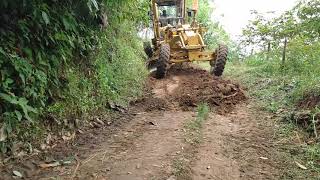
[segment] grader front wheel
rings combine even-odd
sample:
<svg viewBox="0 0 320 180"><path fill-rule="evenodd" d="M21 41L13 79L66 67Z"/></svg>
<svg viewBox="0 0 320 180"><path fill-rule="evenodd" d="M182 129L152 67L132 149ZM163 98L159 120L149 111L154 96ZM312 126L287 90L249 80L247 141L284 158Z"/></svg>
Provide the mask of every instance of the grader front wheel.
<svg viewBox="0 0 320 180"><path fill-rule="evenodd" d="M211 67L211 74L217 76L221 76L223 73L227 59L228 54L228 50L227 46L222 45L218 45L220 46L216 49L216 56L215 61L211 61L210 63Z"/></svg>
<svg viewBox="0 0 320 180"><path fill-rule="evenodd" d="M156 78L160 79L165 77L167 70L169 66L170 54L170 48L169 44L162 44L160 47L159 57L157 65L156 76Z"/></svg>

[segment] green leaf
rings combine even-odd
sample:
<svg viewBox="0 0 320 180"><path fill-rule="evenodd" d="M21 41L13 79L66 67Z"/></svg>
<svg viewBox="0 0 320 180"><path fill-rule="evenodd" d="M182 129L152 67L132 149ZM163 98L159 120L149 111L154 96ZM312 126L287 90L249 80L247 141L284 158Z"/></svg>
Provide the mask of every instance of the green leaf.
<svg viewBox="0 0 320 180"><path fill-rule="evenodd" d="M96 0L91 0L92 3L96 9L97 10L99 10L98 4L97 4Z"/></svg>
<svg viewBox="0 0 320 180"><path fill-rule="evenodd" d="M37 111L26 103L28 103L28 100L24 98L19 98L18 103L18 104L21 108L23 110L24 116L25 118L31 122L33 122L33 121L30 117L28 113L31 112L36 113Z"/></svg>
<svg viewBox="0 0 320 180"><path fill-rule="evenodd" d="M55 39L58 40L64 41L68 41L68 40L67 36L63 33L56 33L54 36Z"/></svg>
<svg viewBox="0 0 320 180"><path fill-rule="evenodd" d="M95 10L99 10L99 8L98 4L96 0L88 0L87 5L91 13L92 11L93 13L92 4L94 6Z"/></svg>
<svg viewBox="0 0 320 180"><path fill-rule="evenodd" d="M0 97L5 100L11 103L12 104L18 104L18 102L15 97L16 96L11 96L7 94L1 93L0 92Z"/></svg>
<svg viewBox="0 0 320 180"><path fill-rule="evenodd" d="M46 12L42 11L42 17L44 21L46 24L47 26L50 22L49 18Z"/></svg>
<svg viewBox="0 0 320 180"><path fill-rule="evenodd" d="M22 81L23 85L25 85L26 84L25 77L23 74L19 73L19 76Z"/></svg>
<svg viewBox="0 0 320 180"><path fill-rule="evenodd" d="M62 21L64 26L66 30L70 30L70 26L71 28L69 21L68 23L68 19L64 17L63 16Z"/></svg>
<svg viewBox="0 0 320 180"><path fill-rule="evenodd" d="M24 48L22 49L23 51L27 56L27 57L32 58L33 54L31 49L29 48Z"/></svg>
<svg viewBox="0 0 320 180"><path fill-rule="evenodd" d="M6 54L3 49L4 48L0 47L0 54L6 55Z"/></svg>
<svg viewBox="0 0 320 180"><path fill-rule="evenodd" d="M15 113L19 122L20 121L22 120L22 115L19 111L15 110Z"/></svg>

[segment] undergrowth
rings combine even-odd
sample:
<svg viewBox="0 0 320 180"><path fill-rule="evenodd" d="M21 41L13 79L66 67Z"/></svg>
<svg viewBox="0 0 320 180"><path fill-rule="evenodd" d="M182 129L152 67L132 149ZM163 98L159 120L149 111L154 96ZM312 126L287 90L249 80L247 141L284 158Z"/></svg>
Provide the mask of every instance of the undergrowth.
<svg viewBox="0 0 320 180"><path fill-rule="evenodd" d="M23 150L29 151L37 139L41 139L48 131L47 125L54 124L62 125L66 121L79 119L83 125L89 120L88 116L99 111L108 111L109 107L115 105L126 106L128 102L140 94L147 72L145 68L145 58L140 40L137 36L138 27L145 23L148 6L148 1L142 0L137 1L125 0L71 0L54 2L50 0L39 1L35 0L27 1L5 0L0 2L0 19L2 23L0 30L0 130L0 150L10 156L13 144L24 144Z"/></svg>
<svg viewBox="0 0 320 180"><path fill-rule="evenodd" d="M274 114L276 118L277 124L275 131L277 139L281 143L281 147L280 157L288 164L293 166L285 169L282 175L282 179L297 179L301 178L314 179L320 175L320 148L318 144L318 139L313 132L320 128L317 124L313 124L310 117L303 122L309 123L308 128L300 123L299 114L303 114L306 110L308 113L317 114L316 107L312 110L301 109L296 105L311 93L318 94L320 89L318 85L320 81L318 77L320 75L319 66L312 67L301 70L295 70L296 66L292 65L288 62L283 70L278 60L266 61L264 56L258 55L249 57L245 62L236 62L228 63L225 74L226 77L231 78L240 82L246 87L251 98L260 108ZM308 169L305 170L298 166L296 163L297 162L303 165Z"/></svg>

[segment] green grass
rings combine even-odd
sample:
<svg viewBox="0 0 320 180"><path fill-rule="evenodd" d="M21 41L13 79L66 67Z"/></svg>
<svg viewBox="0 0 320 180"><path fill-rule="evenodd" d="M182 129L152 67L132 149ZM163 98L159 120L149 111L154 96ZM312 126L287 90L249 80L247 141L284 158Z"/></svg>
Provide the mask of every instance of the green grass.
<svg viewBox="0 0 320 180"><path fill-rule="evenodd" d="M320 177L320 146L315 142L311 142L315 140L313 132L302 128L296 124L296 120L292 119L292 114L296 114L298 109L295 108L296 102L303 98L306 93L318 93L319 89L317 84L320 84L319 77L308 76L308 73L298 73L291 71L284 73L279 70L279 66L273 62L267 62L256 59L250 59L246 62L240 62L228 63L225 72L224 76L237 81L247 88L251 100L263 110L273 113L277 118L276 122L275 137L276 141L280 142L279 153L277 156L282 159L283 163L289 165L287 168L283 169L282 175L282 179L318 179L315 177ZM295 160L308 168L307 170L303 170L296 165ZM301 142L297 142L298 136Z"/></svg>
<svg viewBox="0 0 320 180"><path fill-rule="evenodd" d="M173 173L175 177L179 180L190 180L192 179L191 164L190 164L195 157L197 150L198 145L202 142L203 138L202 132L203 124L207 119L209 115L209 111L210 111L209 107L207 104L203 103L204 104L199 104L197 110L197 116L193 119L191 119L184 124L185 133L184 134L184 141L185 139L186 146L181 154L173 160L173 167L174 171Z"/></svg>
<svg viewBox="0 0 320 180"><path fill-rule="evenodd" d="M70 128L68 124L72 124L77 118L80 123L76 126L85 124L90 120L92 115L107 113L112 112L109 108L109 104L115 104L126 108L130 102L142 94L144 85L148 72L145 65L145 56L141 42L134 31L126 32L131 28L130 23L119 24L121 30L116 33L113 31L108 31L100 40L100 47L88 57L87 62L82 62L78 64L72 64L66 71L64 75L65 84L63 89L55 92L60 92L53 98L52 103L42 109L43 113L34 123L23 123L21 122L14 124L12 120L7 122L6 131L10 131L5 142L0 142L0 152L7 153L11 151L12 145L18 141L25 142L26 147L32 144L36 147L40 145L35 141L42 139L47 132L46 125L46 118L49 117L52 125L60 128L54 128L54 132L61 130L73 130L74 126Z"/></svg>
<svg viewBox="0 0 320 180"><path fill-rule="evenodd" d="M207 104L203 103L198 105L196 118L190 120L186 122L184 126L185 130L184 139L187 145L187 146L181 156L179 156L175 159L173 163L174 173L175 177L179 180L190 180L192 179L191 175L191 171L190 164L195 155L197 151L197 147L202 141L203 136L202 134L202 130L204 121L208 118L209 112L209 107Z"/></svg>
<svg viewBox="0 0 320 180"><path fill-rule="evenodd" d="M203 122L207 119L209 112L209 108L207 104L200 104L197 109L197 116L194 120L190 120L185 126L186 131L185 140L188 144L195 145L201 143L202 139L202 130Z"/></svg>

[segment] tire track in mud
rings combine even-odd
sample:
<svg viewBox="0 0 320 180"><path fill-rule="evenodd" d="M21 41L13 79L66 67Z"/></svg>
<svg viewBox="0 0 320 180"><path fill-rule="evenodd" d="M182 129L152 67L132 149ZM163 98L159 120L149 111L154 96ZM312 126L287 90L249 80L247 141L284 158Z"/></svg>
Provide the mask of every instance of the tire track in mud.
<svg viewBox="0 0 320 180"><path fill-rule="evenodd" d="M191 179L199 180L210 179L222 179L226 180L243 179L250 179L254 180L259 179L279 179L278 168L278 162L272 140L273 136L272 125L266 114L258 114L253 111L257 111L252 104L240 104L229 115L222 115L211 113L207 121L204 126L203 133L203 143L200 145L199 150L192 164L192 170L193 174ZM256 118L260 116L260 120Z"/></svg>

